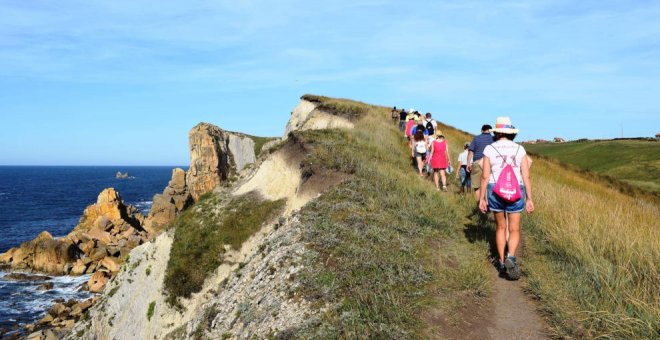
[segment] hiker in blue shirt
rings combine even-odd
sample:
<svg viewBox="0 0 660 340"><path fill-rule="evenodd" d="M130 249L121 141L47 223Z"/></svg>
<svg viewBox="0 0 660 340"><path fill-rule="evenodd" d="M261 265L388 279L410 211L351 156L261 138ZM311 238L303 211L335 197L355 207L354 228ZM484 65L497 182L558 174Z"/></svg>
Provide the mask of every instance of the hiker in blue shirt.
<svg viewBox="0 0 660 340"><path fill-rule="evenodd" d="M482 174L483 164L483 152L486 146L492 144L494 141L490 131L493 126L486 124L482 126L480 135L474 137L468 148L468 155L467 170L470 174L471 178L474 179L471 184L474 190L475 199L479 199L479 195L480 179Z"/></svg>
<svg viewBox="0 0 660 340"><path fill-rule="evenodd" d="M418 129L422 129L423 131L424 136L429 136L429 132L428 131L425 127L424 124L424 120L420 119L417 121L417 125L412 128L411 133L414 137L414 135L417 130ZM426 137L425 138L426 140Z"/></svg>

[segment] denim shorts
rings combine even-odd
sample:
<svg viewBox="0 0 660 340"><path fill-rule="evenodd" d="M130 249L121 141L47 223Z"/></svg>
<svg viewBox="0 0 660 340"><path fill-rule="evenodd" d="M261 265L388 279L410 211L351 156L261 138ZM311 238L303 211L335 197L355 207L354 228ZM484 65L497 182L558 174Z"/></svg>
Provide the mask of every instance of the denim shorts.
<svg viewBox="0 0 660 340"><path fill-rule="evenodd" d="M524 186L520 184L521 192L521 197L518 201L514 202L508 202L496 195L493 191L494 185L493 183L489 183L487 187L487 195L488 207L490 211L496 212L519 213L523 211L525 206L525 195L526 195Z"/></svg>
<svg viewBox="0 0 660 340"><path fill-rule="evenodd" d="M467 170L465 166L461 166L460 170L459 171L460 181L462 186L466 186L471 187L471 177L469 172L467 172Z"/></svg>

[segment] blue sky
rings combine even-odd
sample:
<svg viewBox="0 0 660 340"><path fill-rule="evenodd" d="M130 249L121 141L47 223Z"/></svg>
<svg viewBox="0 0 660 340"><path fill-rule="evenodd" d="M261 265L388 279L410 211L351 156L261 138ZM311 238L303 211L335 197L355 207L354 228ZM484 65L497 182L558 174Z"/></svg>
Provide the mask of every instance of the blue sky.
<svg viewBox="0 0 660 340"><path fill-rule="evenodd" d="M609 138L623 136L652 136L660 130L660 1L334 1L318 2L302 1L16 1L0 0L0 122L0 164L103 165L184 165L188 164L187 130L202 120L224 128L259 135L281 135L290 112L304 93L350 98L377 104L430 111L439 120L476 134L483 123L493 123L498 115L508 115L521 130L520 138Z"/></svg>

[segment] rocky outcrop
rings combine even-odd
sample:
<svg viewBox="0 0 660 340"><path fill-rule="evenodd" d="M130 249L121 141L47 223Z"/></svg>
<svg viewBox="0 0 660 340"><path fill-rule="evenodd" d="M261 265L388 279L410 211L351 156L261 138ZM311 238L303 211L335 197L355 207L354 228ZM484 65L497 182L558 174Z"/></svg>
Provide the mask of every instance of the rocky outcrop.
<svg viewBox="0 0 660 340"><path fill-rule="evenodd" d="M256 158L254 151L254 141L246 135L226 131L208 123L201 123L191 129L189 134L190 154L190 167L186 175L186 183L193 200L197 201L202 195L214 189L233 174L241 170L248 164L255 162Z"/></svg>
<svg viewBox="0 0 660 340"><path fill-rule="evenodd" d="M25 338L30 339L60 339L72 329L77 321L83 318L88 310L98 299L98 297L94 297L81 302L74 300L55 300L57 301L40 320L34 324L25 326L27 331L32 332Z"/></svg>
<svg viewBox="0 0 660 340"><path fill-rule="evenodd" d="M68 240L55 240L49 232L45 231L37 236L34 240L23 243L20 247L11 249L0 256L0 261L10 265L12 269L29 269L52 274L63 274L65 270L65 266L76 259L78 252L77 247Z"/></svg>
<svg viewBox="0 0 660 340"><path fill-rule="evenodd" d="M38 237L31 241L23 243L20 247L13 248L0 256L0 262L9 265L11 269L26 269L58 275L65 274L78 275L94 273L100 271L109 275L117 271L119 265L131 249L145 242L149 235L142 227L144 216L134 207L130 205L125 205L120 196L112 187L100 193L96 202L85 209L83 215L74 230L65 237L55 239L46 231L42 232Z"/></svg>
<svg viewBox="0 0 660 340"><path fill-rule="evenodd" d="M300 102L292 112L285 129L284 138L286 139L291 131L297 131L323 129L343 128L348 129L352 128L354 124L346 118L318 108L319 104L308 100L303 97Z"/></svg>
<svg viewBox="0 0 660 340"><path fill-rule="evenodd" d="M123 173L120 171L118 171L115 176L116 179L128 179L129 177L129 176L128 172L124 173Z"/></svg>
<svg viewBox="0 0 660 340"><path fill-rule="evenodd" d="M187 173L187 182L191 195L196 202L201 195L212 190L219 185L222 180L226 180L230 174L230 169L228 149L226 143L227 136L224 131L216 126L206 123L200 123L189 132L190 159L190 167Z"/></svg>
<svg viewBox="0 0 660 340"><path fill-rule="evenodd" d="M186 172L179 168L175 168L172 173L172 177L162 194L155 195L153 199L153 203L148 216L143 227L152 235L156 235L162 231L169 223L175 219L177 215L189 206L193 201L186 182Z"/></svg>

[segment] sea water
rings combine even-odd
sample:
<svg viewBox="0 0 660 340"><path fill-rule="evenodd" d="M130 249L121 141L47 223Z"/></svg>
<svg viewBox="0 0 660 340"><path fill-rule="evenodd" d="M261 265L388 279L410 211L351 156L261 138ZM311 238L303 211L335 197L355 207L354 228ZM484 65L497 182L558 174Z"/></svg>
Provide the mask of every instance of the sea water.
<svg viewBox="0 0 660 340"><path fill-rule="evenodd" d="M65 236L74 228L88 205L95 203L100 192L105 188L112 187L118 191L126 204L132 204L146 214L150 208L154 194L162 192L171 177L173 166L163 167L138 167L114 166L92 167L45 166L40 167L16 166L0 166L0 254L34 238L45 229L55 237ZM81 284L89 279L89 276L76 277L70 276L53 276L49 281L21 282L9 281L1 278L7 273L0 271L0 328L7 330L15 329L25 324L34 322L41 318L56 299L75 299L82 300L92 296L87 292L79 291ZM46 282L51 282L55 285L51 291L38 291L38 286ZM129 172L129 179L115 179L116 171Z"/></svg>

